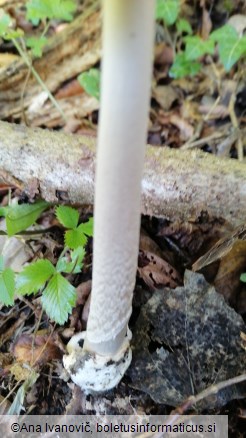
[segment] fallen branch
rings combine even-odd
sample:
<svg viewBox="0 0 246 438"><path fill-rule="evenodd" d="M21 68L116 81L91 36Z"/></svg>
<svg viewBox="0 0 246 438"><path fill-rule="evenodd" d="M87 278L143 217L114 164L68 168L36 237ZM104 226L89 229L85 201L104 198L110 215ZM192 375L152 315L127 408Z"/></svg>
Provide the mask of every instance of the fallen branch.
<svg viewBox="0 0 246 438"><path fill-rule="evenodd" d="M198 217L203 210L213 217L220 217L236 226L246 220L246 164L231 159L221 158L195 150L191 151L183 151L160 147L147 146L144 175L142 183L142 213L159 217L165 217L171 220L189 220ZM92 136L78 136L38 129L27 128L22 125L17 125L0 122L0 180L19 187L29 193L38 192L43 199L53 202L65 201L69 203L93 204L94 190L95 148L96 139Z"/></svg>

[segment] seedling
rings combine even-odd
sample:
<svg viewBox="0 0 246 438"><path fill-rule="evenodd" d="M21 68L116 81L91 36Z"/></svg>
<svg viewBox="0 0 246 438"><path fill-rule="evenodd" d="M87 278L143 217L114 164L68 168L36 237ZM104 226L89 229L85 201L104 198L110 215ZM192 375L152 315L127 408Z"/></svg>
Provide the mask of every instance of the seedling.
<svg viewBox="0 0 246 438"><path fill-rule="evenodd" d="M1 302L5 305L13 305L15 296L35 294L42 290L41 304L49 317L59 324L63 324L66 321L74 306L76 301L76 290L62 274L76 274L80 273L83 265L83 261L85 254L85 246L87 242L87 236L92 236L92 228L93 224L92 219L85 223L78 225L79 217L78 211L70 207L63 206L59 206L56 210L57 217L60 221L62 225L70 229L65 232L65 247L60 256L55 267L46 259L40 259L28 265L16 276L12 269L4 266L4 261L2 255L0 258L0 278ZM33 225L40 215L50 205L42 200L34 204L10 205L12 206L0 208L0 215L5 216L8 235L11 236L20 232Z"/></svg>

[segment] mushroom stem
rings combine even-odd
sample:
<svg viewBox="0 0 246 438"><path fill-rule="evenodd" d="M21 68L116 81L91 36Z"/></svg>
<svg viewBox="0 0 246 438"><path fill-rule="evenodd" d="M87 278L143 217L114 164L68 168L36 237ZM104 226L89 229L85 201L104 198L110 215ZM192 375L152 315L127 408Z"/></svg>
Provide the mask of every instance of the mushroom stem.
<svg viewBox="0 0 246 438"><path fill-rule="evenodd" d="M136 275L140 220L140 204L141 186L147 130L150 93L154 31L154 0L103 0L103 54L100 117L97 158L94 220L93 274L91 303L83 352L107 357L114 361L115 354L119 364L119 352L123 347L122 356L124 356L125 368L129 366L131 355L129 344L130 335L127 328L132 309L132 298ZM121 370L117 384L125 370Z"/></svg>

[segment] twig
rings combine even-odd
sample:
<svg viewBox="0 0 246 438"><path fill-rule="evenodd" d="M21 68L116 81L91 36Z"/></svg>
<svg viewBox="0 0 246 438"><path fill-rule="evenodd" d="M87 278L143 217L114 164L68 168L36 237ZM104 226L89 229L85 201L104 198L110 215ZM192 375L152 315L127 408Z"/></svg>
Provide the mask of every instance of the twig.
<svg viewBox="0 0 246 438"><path fill-rule="evenodd" d="M235 93L232 93L229 104L228 109L232 124L235 130L236 130L239 132L237 142L236 140L238 156L239 161L243 161L243 157L244 155L243 150L243 146L242 137L240 132L238 120L235 111L235 105L236 97Z"/></svg>

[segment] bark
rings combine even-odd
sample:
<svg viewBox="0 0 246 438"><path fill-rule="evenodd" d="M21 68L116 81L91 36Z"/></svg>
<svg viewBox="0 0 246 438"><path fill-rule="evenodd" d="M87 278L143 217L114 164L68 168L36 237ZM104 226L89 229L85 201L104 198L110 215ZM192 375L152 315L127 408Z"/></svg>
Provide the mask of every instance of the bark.
<svg viewBox="0 0 246 438"><path fill-rule="evenodd" d="M145 167L142 183L142 213L172 220L187 220L197 218L202 211L207 211L209 215L226 220L235 226L246 220L246 164L231 159L221 158L196 150L188 151L175 150L163 147L154 147L148 145L146 150ZM92 136L78 136L34 128L0 122L0 180L4 181L19 187L31 195L37 192L43 199L56 203L63 201L68 203L93 204L94 190L95 147L96 138Z"/></svg>

